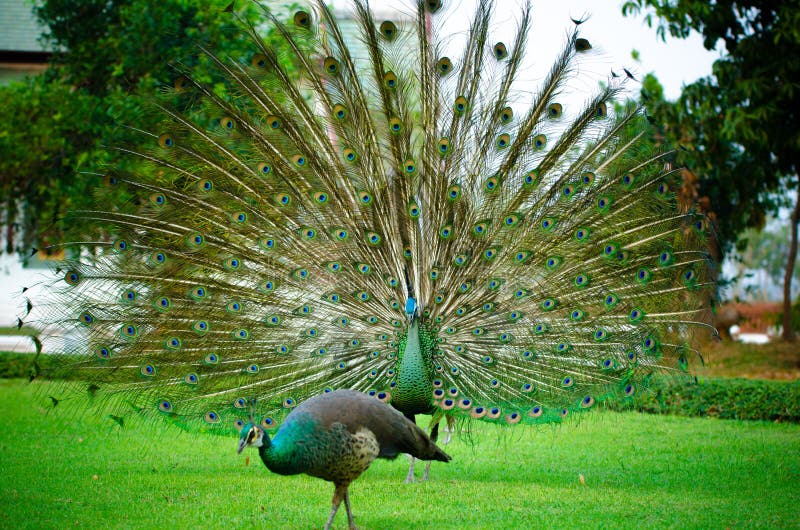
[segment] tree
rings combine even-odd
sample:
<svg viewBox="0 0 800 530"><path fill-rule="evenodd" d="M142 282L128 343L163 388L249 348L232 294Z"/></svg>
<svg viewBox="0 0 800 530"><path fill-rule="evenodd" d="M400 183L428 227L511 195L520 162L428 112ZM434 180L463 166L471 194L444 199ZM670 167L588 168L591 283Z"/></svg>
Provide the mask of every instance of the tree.
<svg viewBox="0 0 800 530"><path fill-rule="evenodd" d="M249 62L253 52L242 38L229 38L242 30L234 25L233 15L224 11L230 0L82 0L44 0L32 8L42 24L50 29L44 38L55 50L50 68L42 74L0 89L4 119L0 123L0 200L6 252L27 255L32 248L55 247L66 241L87 241L87 235L75 233L76 227L64 221L67 211L92 208L95 191L112 156L106 146L127 144L130 133L125 124L153 131L161 118L143 110L156 96L188 109L194 101L163 90L181 78L180 69L190 69L195 80L213 86L221 81L212 77L208 58L199 51L198 44L210 44L218 54ZM236 14L254 22L261 18L258 7L244 1ZM102 227L95 227L98 233L89 236L101 237ZM266 36L268 44L282 41Z"/></svg>
<svg viewBox="0 0 800 530"><path fill-rule="evenodd" d="M680 145L679 160L697 175L700 192L718 228L719 239L724 249L729 250L746 227L762 227L767 214L776 212L780 196L800 187L798 164L800 157L800 42L800 0L777 2L769 0L716 0L629 0L623 6L623 15L638 14L646 10L645 20L652 26L657 19L657 32L665 40L667 33L682 39L695 30L703 35L705 48L714 49L721 40L726 54L714 63L712 76L685 86L678 100L672 104L659 97L657 83L652 77L643 92L649 111L662 128L666 137ZM797 252L797 225L800 218L800 200L800 196L793 203L790 250L784 276L784 340L794 340L791 324L791 283Z"/></svg>

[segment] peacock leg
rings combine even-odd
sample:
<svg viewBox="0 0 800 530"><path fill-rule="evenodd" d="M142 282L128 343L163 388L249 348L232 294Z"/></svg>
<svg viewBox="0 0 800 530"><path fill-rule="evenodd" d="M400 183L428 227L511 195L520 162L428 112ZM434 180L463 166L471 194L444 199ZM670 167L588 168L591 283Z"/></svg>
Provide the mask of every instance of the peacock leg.
<svg viewBox="0 0 800 530"><path fill-rule="evenodd" d="M350 503L349 494L349 490L348 486L345 486L344 491L344 500L348 518L349 528L351 530L357 530L351 510Z"/></svg>
<svg viewBox="0 0 800 530"><path fill-rule="evenodd" d="M439 428L439 422L437 421L432 428L430 434L430 439L435 443L438 438ZM426 464L425 469L421 481L428 481L429 475L431 464L430 459Z"/></svg>
<svg viewBox="0 0 800 530"><path fill-rule="evenodd" d="M342 500L347 494L347 486L340 484L335 484L335 489L332 501L332 508L329 517L325 526L323 530L329 530ZM348 509L348 516L349 514L349 507Z"/></svg>

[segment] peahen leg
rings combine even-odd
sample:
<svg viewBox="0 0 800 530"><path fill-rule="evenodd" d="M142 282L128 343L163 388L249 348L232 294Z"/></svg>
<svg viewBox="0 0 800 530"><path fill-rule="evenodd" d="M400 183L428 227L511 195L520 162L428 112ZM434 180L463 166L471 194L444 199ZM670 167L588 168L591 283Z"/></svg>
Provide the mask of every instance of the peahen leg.
<svg viewBox="0 0 800 530"><path fill-rule="evenodd" d="M346 498L347 492L347 485L335 484L335 489L332 501L332 506L330 514L325 526L323 530L329 530L343 498ZM348 517L351 517L349 507L349 501L346 501L346 506L348 513Z"/></svg>
<svg viewBox="0 0 800 530"><path fill-rule="evenodd" d="M406 478L404 482L407 483L413 483L414 481L414 475L415 457L408 455L410 459L410 466L409 471Z"/></svg>
<svg viewBox="0 0 800 530"><path fill-rule="evenodd" d="M348 486L345 486L344 491L344 501L348 518L349 530L357 530L351 510L349 495L349 490Z"/></svg>

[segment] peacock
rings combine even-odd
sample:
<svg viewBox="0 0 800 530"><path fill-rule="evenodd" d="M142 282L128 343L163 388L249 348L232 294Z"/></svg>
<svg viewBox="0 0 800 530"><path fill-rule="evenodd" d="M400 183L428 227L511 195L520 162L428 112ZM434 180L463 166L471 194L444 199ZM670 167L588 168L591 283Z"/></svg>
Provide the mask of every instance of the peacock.
<svg viewBox="0 0 800 530"><path fill-rule="evenodd" d="M432 415L431 439L435 442L440 421L482 421L505 425L555 423L609 401L627 399L645 388L654 372L684 373L699 355L693 338L705 329L714 297L713 226L699 210L682 200L681 177L671 151L658 148L643 108L618 102L632 80L613 75L589 95L570 84L596 51L576 22L536 91L523 76L531 18L531 4L522 6L516 34L502 43L492 32L493 1L479 0L462 40L448 38L443 25L457 5L441 0L417 0L415 13L400 20L376 20L366 0L356 0L349 26L319 0L293 13L262 6L265 24L256 28L228 8L252 50L244 57L223 57L204 44L197 51L217 72L212 80L193 76L189 65L177 63L174 83L151 105L161 120L155 131L128 126L138 141L108 147L118 160L102 173L94 210L74 212L69 219L97 235L66 244L69 256L57 269L59 277L35 300L40 326L74 338L53 354L57 365L45 375L62 380L63 394L102 403L117 419L129 414L163 418L185 429L215 433L241 433L243 444L258 445L269 469L333 478L342 449L334 442L298 452L278 466L270 449L319 432L313 406L339 406L361 426L372 420L357 414L368 406L347 388L388 404L413 423L418 415ZM382 455L399 451L442 461L444 454L411 448L390 434L386 444L375 431ZM265 44L259 33L266 26L282 41L281 52ZM337 483L334 507L347 498L346 483ZM192 103L182 111L174 100Z"/></svg>
<svg viewBox="0 0 800 530"><path fill-rule="evenodd" d="M421 429L396 410L365 394L350 390L336 390L326 395L322 394L309 399L301 404L288 415L271 441L260 426L249 423L242 429L238 453L246 447L257 447L262 461L273 472L284 475L304 473L334 482L335 488L332 508L324 530L329 529L342 500L344 500L350 529L356 528L350 506L348 484L365 471L376 457L394 458L401 452L427 460L449 461L450 457L435 445Z"/></svg>

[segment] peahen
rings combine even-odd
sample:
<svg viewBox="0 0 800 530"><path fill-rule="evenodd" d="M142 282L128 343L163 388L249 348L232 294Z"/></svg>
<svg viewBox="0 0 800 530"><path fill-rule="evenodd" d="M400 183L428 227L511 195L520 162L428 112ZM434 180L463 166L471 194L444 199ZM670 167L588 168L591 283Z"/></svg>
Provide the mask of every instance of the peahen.
<svg viewBox="0 0 800 530"><path fill-rule="evenodd" d="M271 441L262 427L249 422L242 430L238 452L249 446L257 447L262 461L273 472L284 475L304 473L333 482L335 486L332 509L324 530L329 529L342 500L344 500L350 528L356 528L350 507L348 485L366 470L376 457L394 458L401 452L423 459L447 462L451 458L438 448L421 429L397 411L375 399L362 393L348 390L338 390L325 395L315 396L302 403L288 415Z"/></svg>
<svg viewBox="0 0 800 530"><path fill-rule="evenodd" d="M100 235L71 245L75 257L65 262L40 307L47 325L82 338L61 350L54 372L122 414L160 415L183 427L215 432L271 433L291 411L309 398L338 389L356 389L390 404L412 421L420 414L433 414L433 440L440 420L474 419L508 425L555 422L608 400L633 396L656 371L685 372L695 354L691 336L705 327L714 288L707 218L679 202L680 172L670 164L671 153L656 151L641 109L614 103L626 80L614 77L578 105L570 81L594 49L575 26L537 90L517 79L526 50L531 11L524 6L516 35L503 43L491 32L492 1L480 0L463 43L438 36L452 6L438 0L418 1L416 13L407 20L375 21L365 0L355 1L354 27L345 31L322 1L291 15L264 9L264 17L285 45L280 53L264 44L255 28L240 22L253 50L247 57L220 57L204 45L198 52L216 68L217 78L202 82L184 65L176 66L176 83L154 106L163 118L158 130L138 130L139 143L114 147L121 161L107 170L94 210L77 212L69 219ZM174 100L193 102L188 112L175 110ZM296 414L288 423L301 428L307 417ZM283 62L287 53L296 70L291 76Z"/></svg>

